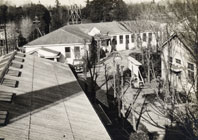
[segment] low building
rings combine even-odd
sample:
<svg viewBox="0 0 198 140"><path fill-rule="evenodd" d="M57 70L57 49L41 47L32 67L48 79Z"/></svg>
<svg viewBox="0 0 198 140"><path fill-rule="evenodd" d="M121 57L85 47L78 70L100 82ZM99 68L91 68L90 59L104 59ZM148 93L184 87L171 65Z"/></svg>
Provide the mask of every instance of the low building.
<svg viewBox="0 0 198 140"><path fill-rule="evenodd" d="M171 35L169 39L163 43L162 47L161 64L161 75L164 80L168 78L169 78L172 87L173 87L178 91L187 93L196 91L196 80L197 70L193 56L194 55L194 51L192 49L179 33Z"/></svg>
<svg viewBox="0 0 198 140"><path fill-rule="evenodd" d="M110 137L85 94L79 84L68 65L40 58L36 56L24 54L17 52L13 52L0 58L0 124L0 139L11 140L25 140L29 139L36 140L74 140L78 139L95 140L110 140Z"/></svg>
<svg viewBox="0 0 198 140"><path fill-rule="evenodd" d="M136 47L147 47L149 42L154 51L156 50L158 45L158 40L159 30L158 30L161 24L159 23L148 21L148 22L154 26L155 30L149 26L136 26L142 24L142 21L129 21L121 23L117 22L109 22L93 23L83 24L71 25L65 26L59 29L37 39L29 43L24 46L26 52L32 51L32 50L43 47L61 52L61 53L65 58L66 62L72 64L74 59L81 58L85 55L86 51L89 51L89 47L91 42L92 37L95 37L99 44L101 49L102 47L106 52L110 52L116 50L118 51L123 50L132 49Z"/></svg>
<svg viewBox="0 0 198 140"><path fill-rule="evenodd" d="M32 51L28 52L28 54L34 55L40 57L40 58L44 58L55 61L56 62L64 62L64 58L60 52L46 48L42 48L44 47L37 49L36 49Z"/></svg>

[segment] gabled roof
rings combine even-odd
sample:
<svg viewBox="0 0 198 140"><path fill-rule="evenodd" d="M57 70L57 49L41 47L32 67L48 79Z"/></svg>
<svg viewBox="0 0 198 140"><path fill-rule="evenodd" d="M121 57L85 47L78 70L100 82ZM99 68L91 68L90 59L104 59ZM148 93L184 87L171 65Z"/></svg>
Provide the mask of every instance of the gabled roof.
<svg viewBox="0 0 198 140"><path fill-rule="evenodd" d="M177 33L173 33L162 45L161 47L163 50L168 43L169 42L173 40L174 38L178 38L178 39L183 45L186 50L195 58L195 53L192 49L192 46L188 44L190 43L187 43L183 36L181 35L183 34Z"/></svg>

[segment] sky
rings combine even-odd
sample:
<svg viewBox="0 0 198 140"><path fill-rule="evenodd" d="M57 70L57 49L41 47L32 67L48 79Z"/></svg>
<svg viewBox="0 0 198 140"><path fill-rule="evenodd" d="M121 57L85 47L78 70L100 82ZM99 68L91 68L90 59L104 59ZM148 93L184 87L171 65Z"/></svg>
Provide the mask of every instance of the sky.
<svg viewBox="0 0 198 140"><path fill-rule="evenodd" d="M40 1L40 3L46 6L50 6L48 5L54 6L55 4L55 0L1 0L0 1L5 1L9 3L9 4L13 4L17 6L19 6L23 4L32 3L30 2L38 4L39 2ZM75 4L84 6L86 5L86 1L88 0L60 0L58 1L62 4L60 5L71 5ZM143 2L150 2L154 0L124 0L126 3L130 3ZM163 1L161 0L155 0L156 2Z"/></svg>

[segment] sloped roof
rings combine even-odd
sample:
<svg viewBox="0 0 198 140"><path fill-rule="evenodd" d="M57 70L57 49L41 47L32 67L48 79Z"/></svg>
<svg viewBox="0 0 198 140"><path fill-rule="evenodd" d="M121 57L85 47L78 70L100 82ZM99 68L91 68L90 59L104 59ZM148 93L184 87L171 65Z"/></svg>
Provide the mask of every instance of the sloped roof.
<svg viewBox="0 0 198 140"><path fill-rule="evenodd" d="M79 43L83 43L86 41L84 40L88 40L91 38L88 35L78 32L78 35L76 32L75 34L71 32L69 32L65 30L62 28L59 29L54 31L39 38L28 43L27 45L38 45L55 44L62 44Z"/></svg>
<svg viewBox="0 0 198 140"><path fill-rule="evenodd" d="M100 30L102 34L116 34L126 32L128 32L124 29L123 29L121 25L117 22L102 22L98 23L94 23L82 24L77 24L73 25L65 26L62 28L68 31L69 30L77 31L78 32L79 30L85 33L86 34L87 34L95 27Z"/></svg>
<svg viewBox="0 0 198 140"><path fill-rule="evenodd" d="M19 69L13 68L11 64L7 69L12 69L20 71L21 75L20 77L12 76L5 74L3 78L19 81L17 88L10 87L0 84L0 92L13 92L17 95L12 99L13 103L0 102L0 111L8 111L8 120L6 126L0 126L0 138L7 140L25 140L29 139L34 140L73 140L77 139L96 140L111 140L105 128L96 113L84 92L83 91L80 86L68 65L55 62L27 54L23 56L18 51L11 62L23 64L23 68ZM16 58L21 58L25 60L22 62L17 61Z"/></svg>

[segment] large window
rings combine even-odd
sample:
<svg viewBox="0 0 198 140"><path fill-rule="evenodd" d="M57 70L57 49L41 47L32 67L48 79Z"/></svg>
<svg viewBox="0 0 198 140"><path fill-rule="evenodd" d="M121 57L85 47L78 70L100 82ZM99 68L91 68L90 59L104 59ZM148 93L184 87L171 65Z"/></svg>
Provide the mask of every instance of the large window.
<svg viewBox="0 0 198 140"><path fill-rule="evenodd" d="M120 35L119 38L120 44L123 44L123 35Z"/></svg>
<svg viewBox="0 0 198 140"><path fill-rule="evenodd" d="M153 41L152 40L152 33L149 33L149 42Z"/></svg>
<svg viewBox="0 0 198 140"><path fill-rule="evenodd" d="M134 43L135 39L135 34L132 34L131 37L131 42Z"/></svg>
<svg viewBox="0 0 198 140"><path fill-rule="evenodd" d="M194 80L194 65L192 63L188 63L188 68L187 66L188 70L188 77L190 82L193 82Z"/></svg>
<svg viewBox="0 0 198 140"><path fill-rule="evenodd" d="M124 36L126 37L126 44L130 43L129 42L129 35Z"/></svg>
<svg viewBox="0 0 198 140"><path fill-rule="evenodd" d="M79 59L80 57L80 47L76 47L78 46L74 47L74 49L75 59Z"/></svg>
<svg viewBox="0 0 198 140"><path fill-rule="evenodd" d="M147 38L147 34L145 33L143 33L143 40L145 43L147 39L145 38Z"/></svg>
<svg viewBox="0 0 198 140"><path fill-rule="evenodd" d="M65 50L65 57L67 58L71 58L71 48L70 47L66 47Z"/></svg>

